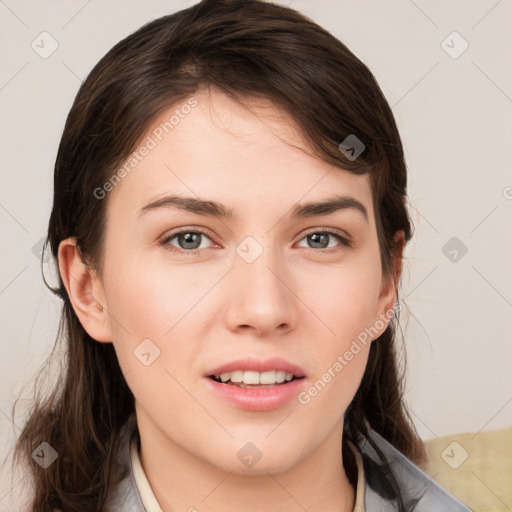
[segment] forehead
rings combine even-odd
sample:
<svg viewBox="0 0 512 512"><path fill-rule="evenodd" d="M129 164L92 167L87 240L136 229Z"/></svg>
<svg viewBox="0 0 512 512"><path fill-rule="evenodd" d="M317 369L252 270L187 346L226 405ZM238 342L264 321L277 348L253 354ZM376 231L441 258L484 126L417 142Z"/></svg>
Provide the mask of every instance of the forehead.
<svg viewBox="0 0 512 512"><path fill-rule="evenodd" d="M228 205L238 212L261 215L290 207L299 202L308 202L344 193L354 197L364 204L371 219L373 214L369 179L367 175L359 176L334 166L313 155L297 125L282 109L266 99L251 99L250 110L216 89L198 92L160 113L149 126L138 147L124 165L124 176L110 193L109 208L122 215L133 217L148 201L169 193L213 199Z"/></svg>

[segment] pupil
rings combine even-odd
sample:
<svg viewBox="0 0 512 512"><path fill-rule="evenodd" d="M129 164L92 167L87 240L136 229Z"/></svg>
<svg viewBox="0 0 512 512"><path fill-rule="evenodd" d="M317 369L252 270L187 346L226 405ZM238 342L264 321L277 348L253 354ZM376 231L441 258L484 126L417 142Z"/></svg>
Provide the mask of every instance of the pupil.
<svg viewBox="0 0 512 512"><path fill-rule="evenodd" d="M198 244L197 242L202 234L196 233L186 233L180 235L180 241L184 241L184 247L182 248L192 249L196 249L199 247L200 243ZM196 237L197 239L194 244L194 237Z"/></svg>
<svg viewBox="0 0 512 512"><path fill-rule="evenodd" d="M319 244L318 239L323 236L324 240L328 238L329 234L325 233L316 233L314 234L309 235L310 239L314 240L313 241L313 244ZM316 246L313 248L324 248L328 245L326 244L321 244L320 242L320 246Z"/></svg>

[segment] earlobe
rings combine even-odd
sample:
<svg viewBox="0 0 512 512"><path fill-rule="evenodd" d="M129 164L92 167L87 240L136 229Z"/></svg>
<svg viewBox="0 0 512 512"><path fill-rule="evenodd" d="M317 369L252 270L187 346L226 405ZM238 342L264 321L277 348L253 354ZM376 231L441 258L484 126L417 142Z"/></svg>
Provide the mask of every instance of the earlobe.
<svg viewBox="0 0 512 512"><path fill-rule="evenodd" d="M101 342L111 342L112 338L103 286L97 274L83 262L78 249L75 236L62 241L59 245L58 256L60 275L75 313L83 327L92 338Z"/></svg>

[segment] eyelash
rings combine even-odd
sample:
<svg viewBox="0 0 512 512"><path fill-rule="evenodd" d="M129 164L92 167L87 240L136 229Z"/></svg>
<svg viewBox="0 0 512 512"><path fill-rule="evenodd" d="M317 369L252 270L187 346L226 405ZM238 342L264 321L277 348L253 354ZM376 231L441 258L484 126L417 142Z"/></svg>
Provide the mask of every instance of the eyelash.
<svg viewBox="0 0 512 512"><path fill-rule="evenodd" d="M205 236L213 242L213 241L207 232L199 228L192 229L183 229L173 233L163 239L160 245L164 246L173 252L180 254L189 254L194 255L204 249L184 250L169 245L170 241L181 234L188 233L200 234ZM306 233L299 241L300 241L312 234L328 234L335 237L340 242L343 247L352 248L354 243L347 237L342 235L338 231L328 228L319 228ZM325 249L317 249L309 248L312 250L323 252L328 254L338 249L332 247Z"/></svg>

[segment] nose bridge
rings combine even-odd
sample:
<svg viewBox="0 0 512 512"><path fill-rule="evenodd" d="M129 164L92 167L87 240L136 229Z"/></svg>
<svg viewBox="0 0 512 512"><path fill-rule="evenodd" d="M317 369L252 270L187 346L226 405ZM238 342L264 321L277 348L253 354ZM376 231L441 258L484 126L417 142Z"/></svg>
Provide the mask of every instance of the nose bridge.
<svg viewBox="0 0 512 512"><path fill-rule="evenodd" d="M283 272L284 264L280 257L280 249L272 240L272 236L255 238L254 236L248 236L236 247L237 257L236 264L238 274L253 294L263 290L264 293L275 292L285 285L282 281L284 276L279 279L279 274Z"/></svg>
<svg viewBox="0 0 512 512"><path fill-rule="evenodd" d="M235 266L233 275L235 292L232 307L235 313L233 317L238 325L249 325L259 330L272 329L284 324L292 324L291 312L293 308L293 295L289 289L288 280L285 271L285 262L282 261L280 249L272 241L272 237L258 238L254 236L247 236L236 248Z"/></svg>

